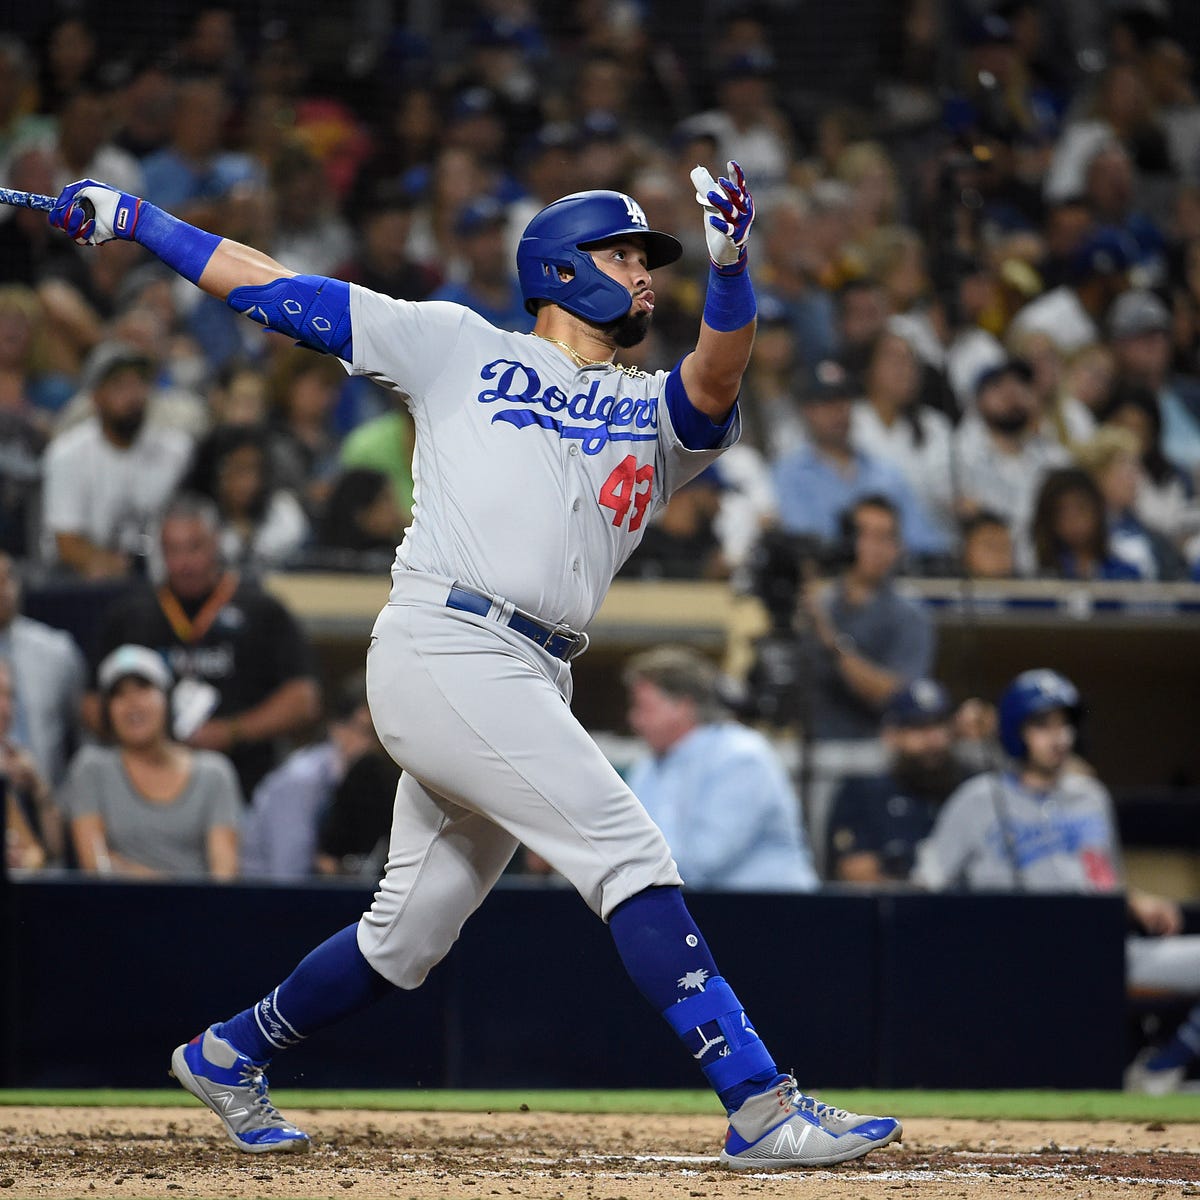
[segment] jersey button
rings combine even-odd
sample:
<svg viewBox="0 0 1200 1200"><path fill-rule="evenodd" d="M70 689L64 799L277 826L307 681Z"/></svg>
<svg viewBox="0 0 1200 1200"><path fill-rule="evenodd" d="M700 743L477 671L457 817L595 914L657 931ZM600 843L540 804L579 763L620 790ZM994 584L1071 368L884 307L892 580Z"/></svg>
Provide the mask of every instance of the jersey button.
<svg viewBox="0 0 1200 1200"><path fill-rule="evenodd" d="M572 511L579 511L581 504L580 498L576 498L573 502L572 507Z"/></svg>
<svg viewBox="0 0 1200 1200"><path fill-rule="evenodd" d="M573 572L579 573L580 567L580 559L573 560L572 568Z"/></svg>
<svg viewBox="0 0 1200 1200"><path fill-rule="evenodd" d="M572 444L569 448L569 454L572 456L576 456L580 453L578 445Z"/></svg>

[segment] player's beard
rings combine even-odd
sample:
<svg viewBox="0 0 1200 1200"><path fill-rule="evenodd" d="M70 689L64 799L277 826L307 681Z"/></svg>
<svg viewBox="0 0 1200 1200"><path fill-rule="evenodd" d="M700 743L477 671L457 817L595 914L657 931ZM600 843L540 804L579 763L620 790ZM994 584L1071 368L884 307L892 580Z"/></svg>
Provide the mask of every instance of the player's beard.
<svg viewBox="0 0 1200 1200"><path fill-rule="evenodd" d="M649 332L652 314L645 311L631 312L606 327L605 331L619 348L628 348L638 345L645 339Z"/></svg>

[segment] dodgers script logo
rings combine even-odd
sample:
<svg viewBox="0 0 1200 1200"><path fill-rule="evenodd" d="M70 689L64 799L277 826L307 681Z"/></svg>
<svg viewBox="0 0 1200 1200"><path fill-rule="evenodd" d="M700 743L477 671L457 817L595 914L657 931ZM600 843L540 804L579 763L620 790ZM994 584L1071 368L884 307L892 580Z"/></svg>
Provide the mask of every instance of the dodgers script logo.
<svg viewBox="0 0 1200 1200"><path fill-rule="evenodd" d="M646 398L601 394L602 379L596 379L587 390L569 395L552 383L544 388L536 369L515 360L499 359L486 364L480 371L480 380L495 381L495 387L480 391L476 399L483 404L501 403L522 406L503 408L493 414L491 423L506 422L518 428L534 426L555 431L563 439L579 439L584 454L597 455L610 441L653 441L657 435L657 396Z"/></svg>

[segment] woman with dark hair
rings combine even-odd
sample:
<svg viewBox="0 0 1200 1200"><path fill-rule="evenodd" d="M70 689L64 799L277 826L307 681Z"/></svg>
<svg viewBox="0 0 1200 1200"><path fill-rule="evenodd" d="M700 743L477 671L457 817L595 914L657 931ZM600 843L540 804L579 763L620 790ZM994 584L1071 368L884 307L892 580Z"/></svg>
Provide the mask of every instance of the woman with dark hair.
<svg viewBox="0 0 1200 1200"><path fill-rule="evenodd" d="M161 655L147 647L127 643L111 652L98 667L103 724L113 744L84 746L73 758L59 800L70 821L70 832L78 863L83 870L131 876L200 875L224 879L235 877L238 869L238 824L242 807L240 788L232 764L222 754L190 748L173 739L170 723L172 675Z"/></svg>
<svg viewBox="0 0 1200 1200"><path fill-rule="evenodd" d="M1143 578L1138 568L1114 554L1110 545L1105 501L1096 483L1086 471L1077 467L1064 467L1049 472L1043 479L1037 497L1031 527L1037 570L1039 576L1075 580L1134 580Z"/></svg>
<svg viewBox="0 0 1200 1200"><path fill-rule="evenodd" d="M892 330L885 330L874 342L863 381L865 397L854 404L850 437L858 451L892 463L905 475L927 513L950 538L956 533L952 461L952 427L946 415L923 401L925 371L909 340Z"/></svg>
<svg viewBox="0 0 1200 1200"><path fill-rule="evenodd" d="M183 490L207 497L216 503L221 517L220 545L223 558L229 566L268 570L292 559L309 536L309 521L293 492L275 486L268 435L261 427L223 425L212 430L197 447Z"/></svg>

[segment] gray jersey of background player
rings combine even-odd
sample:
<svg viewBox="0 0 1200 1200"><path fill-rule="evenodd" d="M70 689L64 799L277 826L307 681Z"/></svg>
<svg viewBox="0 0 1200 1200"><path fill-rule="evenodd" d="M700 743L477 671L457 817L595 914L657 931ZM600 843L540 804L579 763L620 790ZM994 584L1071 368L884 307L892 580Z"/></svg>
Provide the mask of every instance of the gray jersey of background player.
<svg viewBox="0 0 1200 1200"><path fill-rule="evenodd" d="M655 509L738 437L737 395L753 342L756 309L746 256L754 205L740 168L730 162L729 177L716 182L702 166L692 172L711 262L697 346L670 371L647 373L614 365L616 351L644 339L655 309L650 272L681 257L678 239L650 228L635 199L612 190L577 193L546 206L527 226L518 251L518 279L535 324L533 334L504 333L452 303L397 301L336 280L293 274L266 255L188 226L146 202L85 180L63 190L49 221L83 242L132 237L199 286L252 318L335 356L404 396L415 423L414 516L393 565L391 597L376 621L367 655L368 704L383 746L404 770L397 791L386 872L363 919L323 941L269 996L175 1049L171 1069L182 1085L217 1114L237 1146L250 1152L305 1149L309 1138L269 1105L262 1069L275 1053L396 988L416 988L450 948L522 842L568 879L611 932L623 965L645 997L675 1031L717 1093L731 1122L720 1162L735 1169L831 1163L858 1156L900 1137L899 1121L847 1113L807 1097L777 1065L711 955L683 900L679 873L662 833L569 709L572 659L587 646L583 631Z"/></svg>
<svg viewBox="0 0 1200 1200"><path fill-rule="evenodd" d="M947 799L928 838L919 844L911 881L934 890L987 890L991 889L1098 894L1124 889L1120 848L1110 795L1099 781L1071 766L1082 703L1075 685L1055 671L1039 668L1019 675L1002 694L998 706L1000 741L1012 760L1012 769L987 772L966 781ZM1126 945L1126 971L1130 986L1189 995L1200 994L1200 936L1182 935L1183 917L1178 905L1165 898L1131 888L1125 891L1131 918L1148 936L1131 936ZM1162 1062L1148 1056L1132 1065L1126 1086L1159 1093L1178 1086L1190 1061L1200 1056L1200 1006L1195 1008L1176 1035L1174 1052L1164 1047Z"/></svg>

